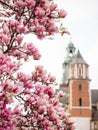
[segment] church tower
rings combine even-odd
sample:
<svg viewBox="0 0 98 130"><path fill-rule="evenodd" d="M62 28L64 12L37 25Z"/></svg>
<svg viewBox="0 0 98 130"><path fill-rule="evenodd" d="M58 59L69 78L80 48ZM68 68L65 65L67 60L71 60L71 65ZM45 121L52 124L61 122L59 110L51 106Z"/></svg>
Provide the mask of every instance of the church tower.
<svg viewBox="0 0 98 130"><path fill-rule="evenodd" d="M90 130L91 111L91 95L89 85L90 87L90 82L89 75L88 70L89 72L89 66L85 61L82 56L79 49L75 55L75 48L72 42L71 41L68 45L67 49L66 47L67 55L67 56L63 64L63 75L62 82L60 86L60 90L61 89L65 92L67 92L69 96L68 99L69 109L71 117L75 122L76 130ZM62 102L65 103L64 101L65 101L63 97L63 99Z"/></svg>
<svg viewBox="0 0 98 130"><path fill-rule="evenodd" d="M75 48L73 43L70 41L66 49L67 55L64 61L63 66L63 73L62 84L67 84L68 83L69 75L69 65L75 55L75 52L76 48Z"/></svg>
<svg viewBox="0 0 98 130"><path fill-rule="evenodd" d="M90 130L91 111L91 97L90 90L89 85L90 87L90 81L88 73L88 69L89 65L85 62L79 51L79 49L77 53L71 62L69 66L69 99L70 109L71 117L75 120L76 124L77 130L79 129L80 130Z"/></svg>

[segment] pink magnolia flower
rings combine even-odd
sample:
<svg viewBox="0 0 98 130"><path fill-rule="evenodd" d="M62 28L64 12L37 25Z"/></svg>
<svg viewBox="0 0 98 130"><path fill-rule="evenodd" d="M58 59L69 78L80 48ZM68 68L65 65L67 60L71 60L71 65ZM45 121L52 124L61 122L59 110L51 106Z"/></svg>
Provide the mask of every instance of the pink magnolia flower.
<svg viewBox="0 0 98 130"><path fill-rule="evenodd" d="M42 114L38 114L38 119L37 117L38 121L42 121L44 117L44 115Z"/></svg>
<svg viewBox="0 0 98 130"><path fill-rule="evenodd" d="M57 8L57 4L52 3L50 6L50 10L53 11Z"/></svg>
<svg viewBox="0 0 98 130"><path fill-rule="evenodd" d="M47 110L45 105L41 106L39 106L38 111L38 112L42 114L42 113L46 113Z"/></svg>
<svg viewBox="0 0 98 130"><path fill-rule="evenodd" d="M45 119L42 123L43 127L46 128L50 126L52 126L52 124L48 121L50 120Z"/></svg>
<svg viewBox="0 0 98 130"><path fill-rule="evenodd" d="M41 56L40 54L36 54L34 55L33 56L34 60L38 60L42 57Z"/></svg>
<svg viewBox="0 0 98 130"><path fill-rule="evenodd" d="M24 2L22 1L16 1L16 6L17 4L18 8L23 8L24 6Z"/></svg>
<svg viewBox="0 0 98 130"><path fill-rule="evenodd" d="M43 34L40 34L36 37L41 40L45 37Z"/></svg>
<svg viewBox="0 0 98 130"><path fill-rule="evenodd" d="M56 106L59 104L59 99L55 99L53 102L53 105Z"/></svg>
<svg viewBox="0 0 98 130"><path fill-rule="evenodd" d="M64 18L67 14L67 12L65 10L61 9L58 13L58 14L60 18Z"/></svg>
<svg viewBox="0 0 98 130"><path fill-rule="evenodd" d="M53 20L49 21L49 23L47 23L46 27L48 31L49 35L53 35L53 34L58 32L58 27L54 25L53 21L51 21Z"/></svg>
<svg viewBox="0 0 98 130"><path fill-rule="evenodd" d="M4 43L5 42L8 46L9 42L9 37L6 35L2 35L2 39Z"/></svg>
<svg viewBox="0 0 98 130"><path fill-rule="evenodd" d="M31 94L31 91L29 89L25 89L24 92L25 95Z"/></svg>
<svg viewBox="0 0 98 130"><path fill-rule="evenodd" d="M27 6L32 7L34 7L36 3L35 0L26 0L26 2Z"/></svg>
<svg viewBox="0 0 98 130"><path fill-rule="evenodd" d="M42 75L42 77L41 77L43 82L47 82L48 78L46 75Z"/></svg>
<svg viewBox="0 0 98 130"><path fill-rule="evenodd" d="M58 97L62 97L66 94L62 91L60 91L56 94L58 94Z"/></svg>
<svg viewBox="0 0 98 130"><path fill-rule="evenodd" d="M45 27L41 25L40 24L37 28L39 34L40 33L41 34L42 32L42 35L45 30Z"/></svg>
<svg viewBox="0 0 98 130"><path fill-rule="evenodd" d="M14 20L10 20L8 21L7 21L9 25L7 26L12 27L16 29L17 29L20 24L18 21Z"/></svg>
<svg viewBox="0 0 98 130"><path fill-rule="evenodd" d="M39 84L35 86L35 88L38 93L41 92L42 86Z"/></svg>
<svg viewBox="0 0 98 130"><path fill-rule="evenodd" d="M43 72L43 66L39 65L40 66L35 66L35 69L37 72L42 74Z"/></svg>
<svg viewBox="0 0 98 130"><path fill-rule="evenodd" d="M9 35L9 30L7 26L4 26L3 29L3 34Z"/></svg>
<svg viewBox="0 0 98 130"><path fill-rule="evenodd" d="M14 87L13 90L14 93L18 93L19 92L19 88L18 87Z"/></svg>
<svg viewBox="0 0 98 130"><path fill-rule="evenodd" d="M45 12L41 7L37 7L36 10L35 14L37 15L35 16L43 17L45 14Z"/></svg>
<svg viewBox="0 0 98 130"><path fill-rule="evenodd" d="M50 116L50 119L53 121L57 121L59 117L58 114L54 113L53 112Z"/></svg>
<svg viewBox="0 0 98 130"><path fill-rule="evenodd" d="M49 79L50 82L53 82L57 79L53 76L50 76Z"/></svg>
<svg viewBox="0 0 98 130"><path fill-rule="evenodd" d="M19 43L17 44L21 44L23 40L23 36L19 35L16 37L16 41Z"/></svg>
<svg viewBox="0 0 98 130"><path fill-rule="evenodd" d="M50 97L54 97L55 92L54 91L51 87L46 85L45 87L44 85L44 92L50 96Z"/></svg>
<svg viewBox="0 0 98 130"><path fill-rule="evenodd" d="M33 46L34 48L33 43L29 43L28 42L27 47L28 50L32 50Z"/></svg>
<svg viewBox="0 0 98 130"><path fill-rule="evenodd" d="M23 33L27 32L26 31L26 28L24 26L18 25L16 29L17 29L17 32L18 30L20 34Z"/></svg>
<svg viewBox="0 0 98 130"><path fill-rule="evenodd" d="M35 27L39 25L39 21L38 18L34 18L33 23Z"/></svg>

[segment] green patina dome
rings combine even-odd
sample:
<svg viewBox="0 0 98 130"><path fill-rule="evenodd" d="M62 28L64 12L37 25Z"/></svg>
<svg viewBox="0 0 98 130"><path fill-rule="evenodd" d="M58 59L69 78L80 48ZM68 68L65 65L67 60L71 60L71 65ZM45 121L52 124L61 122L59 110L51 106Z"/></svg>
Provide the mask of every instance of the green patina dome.
<svg viewBox="0 0 98 130"><path fill-rule="evenodd" d="M75 48L73 43L70 41L68 45L68 47L74 47Z"/></svg>
<svg viewBox="0 0 98 130"><path fill-rule="evenodd" d="M70 54L74 54L76 49L73 43L70 41L66 49L67 53Z"/></svg>

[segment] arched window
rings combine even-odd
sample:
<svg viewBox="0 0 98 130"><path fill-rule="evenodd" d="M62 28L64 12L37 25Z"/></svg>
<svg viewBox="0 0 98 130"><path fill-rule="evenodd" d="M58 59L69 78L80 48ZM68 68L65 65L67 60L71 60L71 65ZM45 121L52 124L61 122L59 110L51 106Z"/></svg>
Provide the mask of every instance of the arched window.
<svg viewBox="0 0 98 130"><path fill-rule="evenodd" d="M82 86L83 85L79 84L79 91L82 91Z"/></svg>
<svg viewBox="0 0 98 130"><path fill-rule="evenodd" d="M70 49L70 53L73 53L72 49Z"/></svg>
<svg viewBox="0 0 98 130"><path fill-rule="evenodd" d="M79 68L79 75L81 75L81 68Z"/></svg>
<svg viewBox="0 0 98 130"><path fill-rule="evenodd" d="M79 106L82 106L82 98L79 98Z"/></svg>

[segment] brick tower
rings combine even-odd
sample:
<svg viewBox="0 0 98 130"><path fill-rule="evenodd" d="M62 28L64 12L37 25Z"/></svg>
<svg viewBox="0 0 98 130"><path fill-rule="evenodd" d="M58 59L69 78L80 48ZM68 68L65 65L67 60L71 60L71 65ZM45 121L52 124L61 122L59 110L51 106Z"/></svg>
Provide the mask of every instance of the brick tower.
<svg viewBox="0 0 98 130"><path fill-rule="evenodd" d="M75 48L72 42L71 41L68 45L67 50L67 56L63 64L64 73L63 74L62 82L60 86L60 90L61 89L66 92L69 93L68 104L69 102L69 110L72 118L75 122L76 130L90 130L91 111L91 96L89 87L90 85L90 81L89 77L88 72L89 65L86 63L78 49L78 51L76 55L75 52ZM64 100L63 98L63 102L64 104Z"/></svg>

